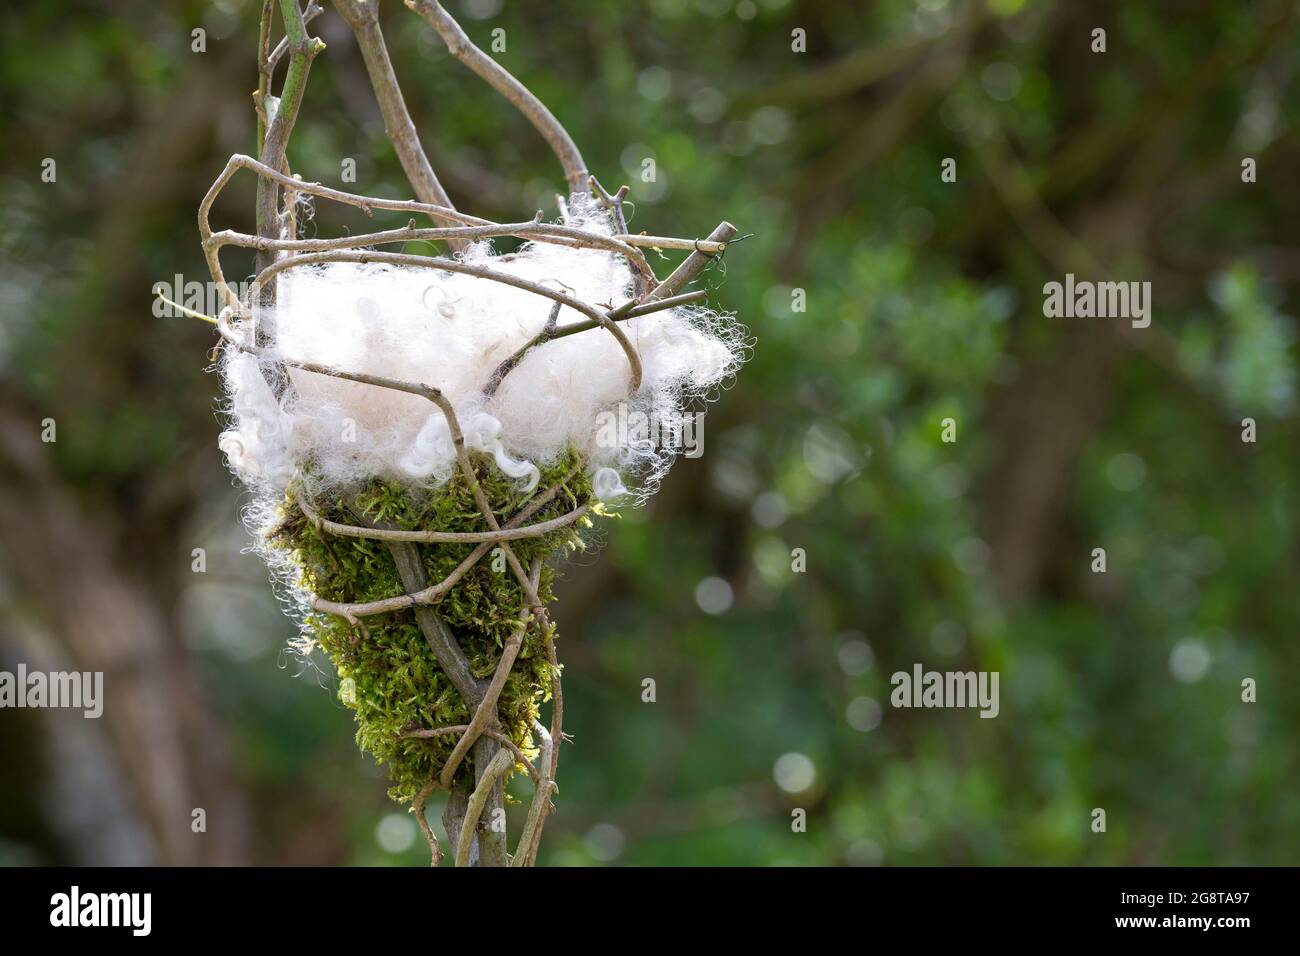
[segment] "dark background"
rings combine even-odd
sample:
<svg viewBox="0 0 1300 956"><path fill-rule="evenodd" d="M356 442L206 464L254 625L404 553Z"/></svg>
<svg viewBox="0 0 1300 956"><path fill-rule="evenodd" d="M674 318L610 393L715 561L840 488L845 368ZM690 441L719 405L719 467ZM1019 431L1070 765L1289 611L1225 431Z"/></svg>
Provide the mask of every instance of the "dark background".
<svg viewBox="0 0 1300 956"><path fill-rule="evenodd" d="M1293 3L891 0L875 3L685 0L533 3L455 0L447 6L482 47L505 28L502 61L561 117L606 185L631 184L635 232L701 236L724 218L753 234L704 278L717 306L736 311L758 341L753 359L707 417L703 458L681 461L651 506L604 526L601 546L567 570L558 605L568 733L542 864L1294 863L1300 831L1297 475L1295 279L1298 275L1297 12ZM62 711L0 710L0 863L422 863L428 855L409 815L385 798L384 772L359 755L330 675L306 670L284 650L292 631L238 520L241 497L216 450L218 382L206 369L212 331L196 320L154 317L150 287L177 274L205 281L194 212L230 153L254 151L256 2L9 3L0 46L0 668L103 669L108 701L101 721ZM509 222L553 206L559 169L535 132L395 0L384 0L383 29L431 161L460 209ZM408 196L350 32L329 5L309 29L330 46L314 63L288 160L304 178L339 186L342 159L356 159L358 192ZM1001 715L891 709L889 675L917 664L1000 671ZM1041 285L1065 275L1153 283L1154 323L1043 317ZM250 229L253 177L228 189L214 222ZM312 228L327 236L358 223L323 207ZM193 808L207 810L207 833L190 834ZM1258 183L1241 182L1242 158L1257 160ZM1258 681L1258 703L1240 701L1244 677ZM940 182L943 158L957 159L957 183ZM956 444L939 441L945 417L959 423ZM1091 832L1092 808L1107 810L1107 833ZM58 442L40 443L44 418L56 419ZM657 680L657 703L641 702L643 678ZM1107 549L1108 571L1090 572L1095 547ZM793 809L807 809L807 833L791 832ZM193 28L207 30L207 52L191 52ZM1093 28L1107 30L1107 52L1091 52ZM1244 417L1257 422L1258 442L1240 441ZM791 549L805 549L807 572L791 572ZM57 160L57 182L40 181L44 158ZM791 52L793 29L807 31L807 53ZM657 183L639 178L645 157L656 159Z"/></svg>

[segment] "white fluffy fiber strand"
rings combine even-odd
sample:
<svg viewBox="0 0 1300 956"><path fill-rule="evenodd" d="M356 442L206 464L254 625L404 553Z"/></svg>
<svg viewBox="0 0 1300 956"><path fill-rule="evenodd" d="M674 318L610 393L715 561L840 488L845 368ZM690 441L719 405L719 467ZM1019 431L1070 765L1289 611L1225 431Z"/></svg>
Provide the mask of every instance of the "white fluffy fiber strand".
<svg viewBox="0 0 1300 956"><path fill-rule="evenodd" d="M501 469L527 486L536 482L537 469L574 445L592 465L653 482L666 470L674 450L645 442L645 435L621 435L612 444L602 418L624 402L653 421L670 423L687 400L703 396L735 372L743 358L743 329L706 310L681 306L621 323L643 362L643 385L628 398L628 362L611 334L598 328L550 342L531 351L489 400L481 392L498 365L544 328L553 301L482 277L411 267L334 263L288 270L279 277L271 341L261 360L230 350L223 366L231 421L220 442L236 475L256 489L281 491L299 468L311 462L313 481L328 487L348 486L378 476L425 488L445 482L454 467L454 452L443 412L419 396L292 369L290 386L278 402L264 376L279 357L439 387L452 402L469 446L493 455ZM620 256L603 251L532 242L510 255L494 256L486 243L469 248L464 260L552 287L598 307L624 301L631 293L630 272ZM600 213L590 213L570 223L608 232ZM558 318L561 327L587 318L565 307ZM619 475L604 474L601 486L617 492Z"/></svg>

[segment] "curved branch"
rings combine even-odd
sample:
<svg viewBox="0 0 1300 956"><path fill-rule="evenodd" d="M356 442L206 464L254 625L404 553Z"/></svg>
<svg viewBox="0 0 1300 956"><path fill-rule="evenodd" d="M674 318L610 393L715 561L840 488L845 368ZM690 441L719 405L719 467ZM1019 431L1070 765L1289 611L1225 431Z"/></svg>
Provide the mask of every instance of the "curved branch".
<svg viewBox="0 0 1300 956"><path fill-rule="evenodd" d="M453 204L430 164L406 105L379 24L377 3L364 0L332 0L335 6L355 36L383 118L386 132L415 194L420 200L452 209ZM461 251L467 244L450 237L448 243L453 252ZM445 216L430 214L435 221L444 223L456 221Z"/></svg>
<svg viewBox="0 0 1300 956"><path fill-rule="evenodd" d="M553 313L552 318L540 332L497 366L483 391L484 395L490 399L494 396L504 379L526 356L534 348L571 335L600 328L600 324L589 320L560 327L556 327L553 320L559 313ZM631 301L606 314L611 321L622 321L702 300L708 296L702 289L693 292L658 300L627 308Z"/></svg>
<svg viewBox="0 0 1300 956"><path fill-rule="evenodd" d="M373 528L343 524L322 518L301 494L295 494L295 501L314 528L336 535L366 539L422 543L494 543L540 537L571 524L587 510L585 505L563 515L535 524L517 528L505 528L495 531L471 532L451 532ZM291 363L289 367L302 367Z"/></svg>
<svg viewBox="0 0 1300 956"><path fill-rule="evenodd" d="M473 225L431 228L416 228L413 219L407 226L392 230L322 239L274 239L226 230L211 234L204 242L218 249L227 245L264 250L302 252L357 248L408 241L456 239L479 239L506 236L512 236L577 248L599 248L627 257L642 278L655 279L654 272L640 249L615 237L570 226L533 221L517 223ZM671 238L672 248L692 248L693 240ZM293 188L300 192L307 192L302 183L295 180Z"/></svg>
<svg viewBox="0 0 1300 956"><path fill-rule="evenodd" d="M434 779L425 784L417 793L413 801L413 811L416 816L417 822L431 850L431 867L437 867L442 863L443 855L440 844L435 833L427 820L425 810L427 799L437 784L438 780Z"/></svg>
<svg viewBox="0 0 1300 956"><path fill-rule="evenodd" d="M311 605L314 610L334 614L350 621L359 618L437 603L478 560L492 548L492 542L482 542L443 581L420 591L366 603L348 604L328 601L313 595ZM552 500L565 486L567 477L539 495L525 508L505 525L506 529L517 527ZM582 504L567 516L575 521L588 511L588 505Z"/></svg>
<svg viewBox="0 0 1300 956"><path fill-rule="evenodd" d="M535 788L532 802L511 863L511 867L523 867L532 865L535 859L545 809L549 807L551 795L559 789L550 775L540 779L534 779ZM533 729L540 742L539 762L549 770L553 748L553 738L545 726L539 720L533 719Z"/></svg>
<svg viewBox="0 0 1300 956"><path fill-rule="evenodd" d="M440 785L449 788L456 771L467 752L489 724L495 720L497 704L507 678L522 645L523 636L532 617L531 612L526 609L520 614L519 622L504 646L490 685L476 708L469 724L446 761L440 774Z"/></svg>
<svg viewBox="0 0 1300 956"><path fill-rule="evenodd" d="M510 737L498 730L487 728L480 730L481 735L490 737L509 749L515 757L517 763L525 767L531 779L536 783L540 782L541 775L536 766L527 758L519 747ZM468 730L470 725L461 724L434 728L422 728L400 734L398 739L423 739L455 733L462 734ZM436 777L432 782L434 788L441 787Z"/></svg>
<svg viewBox="0 0 1300 956"><path fill-rule="evenodd" d="M478 782L470 797L468 806L456 848L455 862L459 868L468 865L473 836L478 824L484 806L492 789L498 781L510 768L514 759L508 750L500 749L494 756Z"/></svg>
<svg viewBox="0 0 1300 956"><path fill-rule="evenodd" d="M677 293L686 285L695 279L716 258L716 254L701 252L698 245L695 251L683 261L673 273L653 290L648 297L652 300L666 298ZM731 223L723 221L709 235L706 241L713 243L722 243L724 250L727 242L734 238L738 231Z"/></svg>
<svg viewBox="0 0 1300 956"><path fill-rule="evenodd" d="M407 7L422 16L444 40L449 52L500 93L532 124L548 143L561 164L570 192L579 194L588 193L588 174L585 163L574 141L557 119L537 97L498 63L475 46L456 21L435 0L406 0Z"/></svg>
<svg viewBox="0 0 1300 956"><path fill-rule="evenodd" d="M287 49L290 53L290 62L274 116L269 116L261 156L262 164L277 170L284 164L287 144L298 114L311 64L316 55L325 50L325 44L318 38L309 38L298 0L280 0L280 13L285 26ZM278 236L278 189L274 183L259 178L256 199L256 215L257 231L260 236L271 238ZM258 269L265 268L271 258L263 253L258 256ZM267 302L273 301L274 290L267 291ZM265 99L259 106L270 112ZM294 185L290 177L288 185Z"/></svg>
<svg viewBox="0 0 1300 956"><path fill-rule="evenodd" d="M335 251L305 254L276 261L257 274L248 293L250 300L265 286L267 280L290 268L329 262L351 262L363 264L374 262L431 269L470 275L497 282L552 299L587 316L612 334L624 352L629 365L629 392L637 392L642 380L642 368L639 356L624 332L614 323L611 316L582 301L534 282L492 269L447 258L376 252ZM621 309L630 310L636 303L630 299ZM375 383L388 385L387 381ZM401 390L412 391L409 387Z"/></svg>

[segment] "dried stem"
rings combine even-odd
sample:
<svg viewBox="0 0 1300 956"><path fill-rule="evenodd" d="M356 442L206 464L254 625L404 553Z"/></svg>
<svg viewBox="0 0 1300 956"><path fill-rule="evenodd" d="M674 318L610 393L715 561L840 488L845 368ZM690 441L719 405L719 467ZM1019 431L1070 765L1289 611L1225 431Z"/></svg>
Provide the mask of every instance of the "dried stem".
<svg viewBox="0 0 1300 956"><path fill-rule="evenodd" d="M495 531L473 532L450 532L358 527L321 518L303 494L298 494L295 499L303 512L316 529L336 535L368 539L417 543L493 543L539 537L573 524L587 509L580 507L558 517L519 528L505 528ZM290 367L302 367L295 364Z"/></svg>
<svg viewBox="0 0 1300 956"><path fill-rule="evenodd" d="M538 131L551 147L562 167L570 193L586 193L588 189L588 175L585 163L574 141L557 119L535 95L494 60L473 44L458 23L435 0L406 0L407 7L424 17L445 42L449 52L506 98Z"/></svg>
<svg viewBox="0 0 1300 956"><path fill-rule="evenodd" d="M279 61L287 50L290 43L287 36L280 40L275 49L264 58L265 68L264 72L269 76L273 73ZM314 0L310 0L308 6L303 12L303 25L309 25L317 16L323 12L323 8ZM268 0L268 6L274 3L274 0Z"/></svg>
<svg viewBox="0 0 1300 956"><path fill-rule="evenodd" d="M519 622L504 646L490 685L477 706L469 725L445 762L440 775L440 782L443 787L449 787L456 771L470 747L489 725L497 721L496 707L507 678L522 645L523 636L533 615L526 610L521 613Z"/></svg>
<svg viewBox="0 0 1300 956"><path fill-rule="evenodd" d="M553 789L558 767L559 750L563 740L563 723L564 705L560 667L555 649L553 636L548 628L544 633L547 657L552 672L552 721L549 736L552 743L549 753L549 765L541 771ZM541 834L546 818L550 811L551 803L548 794L538 808L538 815L532 845L525 865L531 866L535 864L540 845Z"/></svg>
<svg viewBox="0 0 1300 956"><path fill-rule="evenodd" d="M378 3L365 0L333 0L334 4L355 35L385 124L385 129L415 194L421 201L450 208L453 204L437 177L428 159L408 110L393 68L378 20ZM458 238L447 238L448 246L454 252L461 251L467 243ZM430 214L435 222L450 223L456 220L437 214Z"/></svg>
<svg viewBox="0 0 1300 956"><path fill-rule="evenodd" d="M616 234L625 235L628 230L627 223L623 208L624 201L629 191L629 187L623 185L612 195L607 192L594 175L588 178L588 184L590 188L601 200L609 210ZM634 272L634 287L635 295L638 300L643 298L648 287L645 277ZM629 265L632 266L632 260L628 259Z"/></svg>
<svg viewBox="0 0 1300 956"><path fill-rule="evenodd" d="M613 236L615 240L639 247L664 249L692 250L708 256L716 256L725 252L728 243L722 241L696 240L681 238L651 236L642 234L630 234L620 233Z"/></svg>
<svg viewBox="0 0 1300 956"><path fill-rule="evenodd" d="M482 391L489 399L495 395L505 377L516 367L531 350L548 342L601 327L597 322L589 321L576 323L559 328L556 324L560 305L557 301L543 330L499 365ZM618 314L618 309L605 313L611 321L621 321L705 299L707 294L701 290L683 295L635 306Z"/></svg>
<svg viewBox="0 0 1300 956"><path fill-rule="evenodd" d="M267 126L261 154L262 164L277 171L285 161L286 149L300 106L312 60L326 47L322 40L308 37L302 12L296 0L280 0L279 8L284 22L290 60L278 104L271 115L268 74L263 72L262 77L268 89L258 86L262 96L261 108L266 112ZM256 201L257 234L263 238L274 239L279 235L278 192L277 183L259 178ZM271 255L262 251L256 260L259 271L270 265ZM265 305L274 303L274 288L266 288L261 304Z"/></svg>
<svg viewBox="0 0 1300 956"><path fill-rule="evenodd" d="M472 225L432 228L417 228L413 219L403 228L326 239L268 238L227 230L210 235L204 244L217 249L229 245L265 250L296 252L366 247L394 243L426 240L477 239L510 236L575 247L604 249L626 256L642 278L656 278L641 250L620 239L570 226L532 221L519 223ZM309 192L308 185L299 180L293 180L289 188L297 192ZM686 239L674 239L677 248L691 248L698 241Z"/></svg>
<svg viewBox="0 0 1300 956"><path fill-rule="evenodd" d="M718 256L703 252L697 249L688 256L669 277L659 284L649 295L650 299L663 299L675 295L685 286L695 279ZM728 222L723 221L707 237L707 241L722 243L725 249L725 244L736 236L738 229Z"/></svg>
<svg viewBox="0 0 1300 956"><path fill-rule="evenodd" d="M413 809L419 826L430 848L431 854L431 867L438 867L442 862L443 854L437 837L426 817L426 804L428 797L436 787L436 780L430 780L417 793L413 801Z"/></svg>
<svg viewBox="0 0 1300 956"><path fill-rule="evenodd" d="M542 776L536 765L529 759L511 738L499 730L487 726L478 732L490 737L510 750L516 759L516 763L524 767L535 783L540 783ZM399 735L399 739L422 739L452 734L463 734L471 727L467 723L434 728L421 728L405 732ZM436 790L440 785L440 780L436 777L432 782Z"/></svg>
<svg viewBox="0 0 1300 956"><path fill-rule="evenodd" d="M612 314L622 309L630 310L634 305L634 299L609 313L543 285L500 271L447 258L376 252L333 251L308 253L274 262L256 276L249 292L250 298L263 288L269 279L286 269L329 262L380 263L434 269L469 275L497 282L552 299L587 316L599 326L610 332L624 353L629 365L629 394L639 390L642 378L642 367L638 353L624 332L615 322Z"/></svg>
<svg viewBox="0 0 1300 956"><path fill-rule="evenodd" d="M533 731L540 741L539 763L546 769L547 777L536 779L533 799L513 858L511 862L512 867L521 867L532 864L535 859L543 816L549 806L551 795L558 790L550 773L551 755L553 751L553 738L541 721L533 720Z"/></svg>
<svg viewBox="0 0 1300 956"><path fill-rule="evenodd" d="M493 546L491 542L484 542L476 547L443 581L423 589L391 598L364 603L341 603L328 601L317 597L312 598L311 605L314 610L334 614L349 620L433 605L439 602L451 589ZM583 505L564 516L572 522L586 514L589 506ZM527 518L533 511L526 509L505 525L506 529ZM534 502L537 509L542 506Z"/></svg>
<svg viewBox="0 0 1300 956"><path fill-rule="evenodd" d="M473 792L470 797L456 849L456 865L462 867L469 864L470 847L485 805L493 788L497 785L501 777L512 767L512 756L506 749L498 750L479 779Z"/></svg>

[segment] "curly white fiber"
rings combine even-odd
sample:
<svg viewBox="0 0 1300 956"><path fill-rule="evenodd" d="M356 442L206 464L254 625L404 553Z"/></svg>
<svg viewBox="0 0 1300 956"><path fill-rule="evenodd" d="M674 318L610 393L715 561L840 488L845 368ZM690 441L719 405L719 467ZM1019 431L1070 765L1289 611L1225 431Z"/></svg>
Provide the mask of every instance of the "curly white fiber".
<svg viewBox="0 0 1300 956"><path fill-rule="evenodd" d="M247 484L263 491L280 491L304 465L320 487L346 487L377 476L415 487L433 488L449 479L456 461L450 433L443 413L420 396L294 369L279 400L268 384L280 358L438 387L454 406L468 447L491 455L502 471L530 489L538 481L538 466L552 462L571 445L585 454L605 498L625 493L622 478L640 478L647 493L666 470L678 449L638 434L618 434L600 425L622 404L641 421L678 421L683 403L703 397L737 370L745 355L744 330L724 316L696 307L676 307L620 323L643 360L643 382L636 394L627 397L628 363L611 334L597 328L537 346L507 376L491 399L482 394L495 369L545 327L553 300L480 277L384 264L331 263L287 270L278 277L278 308L262 323L270 338L258 359L230 349L222 365L231 421L219 442L233 471ZM533 242L510 254L496 256L485 242L465 251L464 260L539 283L602 308L631 296L631 277L626 261L612 252ZM585 201L570 209L569 224L610 233L603 213ZM564 307L559 313L559 328L587 317Z"/></svg>

